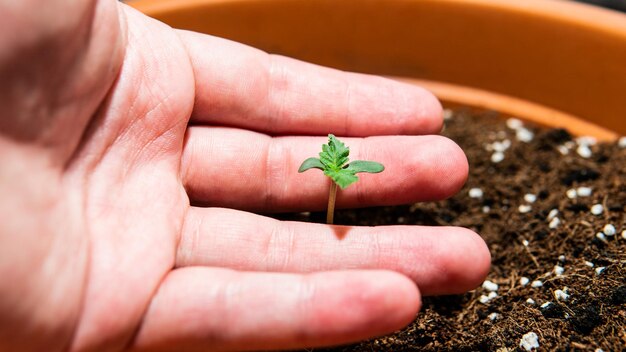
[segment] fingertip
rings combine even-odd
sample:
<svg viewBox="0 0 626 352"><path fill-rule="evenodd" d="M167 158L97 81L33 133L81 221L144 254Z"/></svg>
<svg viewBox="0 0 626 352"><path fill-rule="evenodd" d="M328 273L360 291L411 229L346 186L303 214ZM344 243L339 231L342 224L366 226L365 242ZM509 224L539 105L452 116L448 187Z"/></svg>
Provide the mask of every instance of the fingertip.
<svg viewBox="0 0 626 352"><path fill-rule="evenodd" d="M395 94L391 95L394 99L389 98L389 103L393 103L397 110L395 119L390 119L394 124L395 133L414 135L420 135L439 134L443 126L443 108L437 97L430 91L422 87L412 84L402 82L392 81Z"/></svg>
<svg viewBox="0 0 626 352"><path fill-rule="evenodd" d="M491 268L491 255L488 247L486 243L479 234L468 229L463 229L464 236L467 238L468 248L465 248L469 251L468 256L468 263L467 277L465 291L473 289L481 285L486 278Z"/></svg>
<svg viewBox="0 0 626 352"><path fill-rule="evenodd" d="M446 198L453 196L461 190L467 180L469 169L469 164L466 155L459 145L447 137L441 137L441 158L439 159L444 175L443 179L445 187L443 197Z"/></svg>
<svg viewBox="0 0 626 352"><path fill-rule="evenodd" d="M434 94L423 87L383 77L358 74L350 74L351 81L349 99L349 111L350 129L345 131L346 135L357 136L386 135L419 135L440 134L443 124L443 109L441 104Z"/></svg>
<svg viewBox="0 0 626 352"><path fill-rule="evenodd" d="M318 305L321 309L316 312L317 318L313 320L319 325L314 328L314 335L331 337L322 344L344 343L387 334L402 328L414 320L421 307L421 297L418 289L414 282L407 277L396 272L383 270L369 270L350 272L337 272L337 276L342 274L341 287L325 287L321 292L321 296L331 300ZM328 278L332 277L333 273L322 273L329 283ZM332 295L328 290L334 291ZM338 308L342 313L338 314Z"/></svg>
<svg viewBox="0 0 626 352"><path fill-rule="evenodd" d="M453 141L445 137L439 136L420 136L419 146L422 150L417 153L408 154L411 158L404 158L405 170L405 175L412 175L410 179L418 179L423 181L417 187L413 189L413 192L418 192L416 199L423 200L437 200L449 198L458 192L464 185L467 179L469 167L467 159L462 149Z"/></svg>
<svg viewBox="0 0 626 352"><path fill-rule="evenodd" d="M443 125L443 108L441 103L437 97L433 93L426 89L418 86L413 86L417 96L415 100L417 104L416 108L417 130L418 131L423 134L438 134L442 131Z"/></svg>
<svg viewBox="0 0 626 352"><path fill-rule="evenodd" d="M388 320L388 325L391 332L403 327L413 320L421 307L421 296L418 288L414 282L406 276L394 271L381 271L379 276L373 282L371 276L367 279L374 284L370 287L376 298L371 302L362 302L365 304L374 304L379 305L380 309L379 315L384 319Z"/></svg>
<svg viewBox="0 0 626 352"><path fill-rule="evenodd" d="M432 292L429 290L428 294L457 294L469 291L481 285L489 272L491 264L491 256L488 247L482 238L476 232L463 228L453 228L449 233L453 234L448 240L455 245L446 247L447 254L440 256L442 262L438 264L442 267L440 280Z"/></svg>
<svg viewBox="0 0 626 352"><path fill-rule="evenodd" d="M387 278L388 282L381 286L381 290L387 292L389 287L394 287L396 291L391 295L387 293L387 302L388 306L387 311L394 312L398 315L391 320L396 324L390 324L390 331L395 331L407 325L414 320L420 310L422 305L421 296L418 288L412 280L406 276L396 272L387 272Z"/></svg>

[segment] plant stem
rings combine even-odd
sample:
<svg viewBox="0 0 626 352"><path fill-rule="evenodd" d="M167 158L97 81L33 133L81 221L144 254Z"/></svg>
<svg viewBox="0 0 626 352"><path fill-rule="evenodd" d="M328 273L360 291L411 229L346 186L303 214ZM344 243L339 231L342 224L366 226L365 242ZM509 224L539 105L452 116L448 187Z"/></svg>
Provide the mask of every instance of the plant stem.
<svg viewBox="0 0 626 352"><path fill-rule="evenodd" d="M333 224L335 203L337 190L337 185L336 183L331 181L331 183L328 202L327 213L327 224Z"/></svg>

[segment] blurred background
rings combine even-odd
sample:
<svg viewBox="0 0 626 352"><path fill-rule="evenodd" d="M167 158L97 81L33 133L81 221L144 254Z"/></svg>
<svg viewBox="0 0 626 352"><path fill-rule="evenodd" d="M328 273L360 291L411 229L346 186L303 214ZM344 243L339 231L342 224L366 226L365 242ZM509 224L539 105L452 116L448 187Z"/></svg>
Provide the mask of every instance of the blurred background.
<svg viewBox="0 0 626 352"><path fill-rule="evenodd" d="M626 12L626 0L570 0L580 2L596 5L615 10ZM122 1L129 2L133 0L119 0ZM518 0L508 0L511 1L520 1Z"/></svg>
<svg viewBox="0 0 626 352"><path fill-rule="evenodd" d="M596 5L601 6L612 9L626 12L626 0L577 0L578 2L582 2Z"/></svg>

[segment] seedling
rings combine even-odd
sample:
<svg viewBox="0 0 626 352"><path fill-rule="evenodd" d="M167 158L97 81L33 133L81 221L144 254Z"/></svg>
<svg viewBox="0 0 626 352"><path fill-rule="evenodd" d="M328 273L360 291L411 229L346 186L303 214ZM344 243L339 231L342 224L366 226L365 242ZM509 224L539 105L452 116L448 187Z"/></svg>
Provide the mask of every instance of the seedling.
<svg viewBox="0 0 626 352"><path fill-rule="evenodd" d="M327 224L333 224L336 195L338 186L344 189L359 180L356 174L361 172L374 173L379 173L384 170L384 166L378 162L357 160L349 163L349 148L342 142L333 135L329 133L328 137L329 139L328 144L322 144L322 152L319 153L319 158L312 157L305 160L301 165L298 171L300 173L313 168L322 170L324 174L332 180L329 193L327 213Z"/></svg>

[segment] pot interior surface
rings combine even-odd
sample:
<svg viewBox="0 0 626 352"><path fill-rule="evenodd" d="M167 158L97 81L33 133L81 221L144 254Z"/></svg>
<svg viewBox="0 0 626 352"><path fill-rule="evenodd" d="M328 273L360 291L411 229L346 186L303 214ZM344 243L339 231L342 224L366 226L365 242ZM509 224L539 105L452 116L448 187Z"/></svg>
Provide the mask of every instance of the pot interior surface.
<svg viewBox="0 0 626 352"><path fill-rule="evenodd" d="M445 102L492 109L552 126L566 127L576 134L593 135L605 141L626 134L626 15L581 4L562 1L430 0L186 0L138 0L129 3L147 14L175 27L206 33L242 42L269 52L288 56L339 69L398 77L426 86Z"/></svg>

